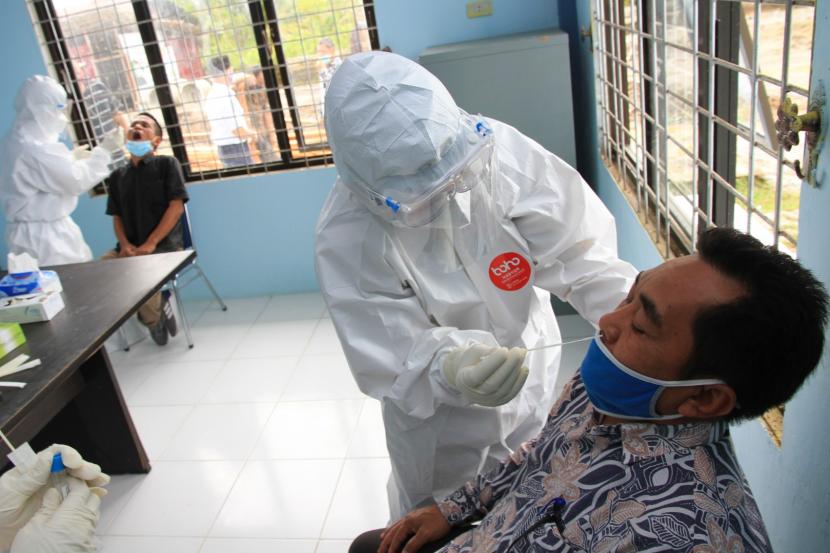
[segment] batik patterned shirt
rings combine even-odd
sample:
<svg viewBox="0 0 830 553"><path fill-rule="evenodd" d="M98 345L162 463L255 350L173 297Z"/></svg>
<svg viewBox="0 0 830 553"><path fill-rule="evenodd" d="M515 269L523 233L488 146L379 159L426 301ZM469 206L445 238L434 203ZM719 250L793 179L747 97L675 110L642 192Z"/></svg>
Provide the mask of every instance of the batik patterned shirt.
<svg viewBox="0 0 830 553"><path fill-rule="evenodd" d="M442 553L543 551L640 552L737 553L771 551L768 537L752 493L736 459L726 422L679 424L599 424L600 417L588 399L579 374L565 388L538 437L523 445L498 467L466 484L437 505L450 524L455 526L483 516L480 525L463 534L442 549ZM553 507L555 497L565 499L564 507Z"/></svg>

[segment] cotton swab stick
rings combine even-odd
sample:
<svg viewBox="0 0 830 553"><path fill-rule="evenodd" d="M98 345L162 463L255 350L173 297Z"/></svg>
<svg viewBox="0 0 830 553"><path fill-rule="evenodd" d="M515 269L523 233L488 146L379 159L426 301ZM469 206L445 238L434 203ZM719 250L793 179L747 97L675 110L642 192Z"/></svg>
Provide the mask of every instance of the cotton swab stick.
<svg viewBox="0 0 830 553"><path fill-rule="evenodd" d="M549 348L554 347L562 346L575 343L588 341L593 339L596 335L591 335L591 336L570 340L538 347L527 349L527 352Z"/></svg>

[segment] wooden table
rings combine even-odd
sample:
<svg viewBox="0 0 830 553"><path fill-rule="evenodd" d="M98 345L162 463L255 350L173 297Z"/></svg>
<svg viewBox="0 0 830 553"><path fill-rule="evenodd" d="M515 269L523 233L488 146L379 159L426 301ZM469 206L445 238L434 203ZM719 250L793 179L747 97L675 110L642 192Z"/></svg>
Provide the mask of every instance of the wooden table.
<svg viewBox="0 0 830 553"><path fill-rule="evenodd" d="M50 321L22 325L27 342L0 361L4 363L23 352L41 360L42 366L4 378L28 383L24 389L3 388L0 404L0 427L15 446L27 440L36 451L53 443L65 443L78 449L85 458L100 464L105 472L117 474L149 472L150 464L126 406L103 344L152 294L195 257L194 250L66 265L53 267L61 279L65 308Z"/></svg>

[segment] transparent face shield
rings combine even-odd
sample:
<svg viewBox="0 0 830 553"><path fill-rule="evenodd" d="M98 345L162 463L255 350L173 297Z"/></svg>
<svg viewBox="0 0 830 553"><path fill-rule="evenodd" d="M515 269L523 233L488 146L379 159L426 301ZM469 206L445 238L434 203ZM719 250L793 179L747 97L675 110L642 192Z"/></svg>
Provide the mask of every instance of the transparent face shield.
<svg viewBox="0 0 830 553"><path fill-rule="evenodd" d="M494 144L492 130L480 119L463 114L461 124L462 131L457 139L463 142L456 149L464 154L447 170L437 164L433 167L427 167L417 176L389 177L375 183L370 187L363 183L346 183L352 190L367 199L370 209L394 225L409 228L446 228L455 224L463 224L463 218L447 217L447 209L454 206L457 211L467 211L470 200L464 195L482 184L488 185L491 178Z"/></svg>
<svg viewBox="0 0 830 553"><path fill-rule="evenodd" d="M500 214L493 197L494 177L497 173L497 156L492 134L488 129L487 140L468 155L429 195L425 195L416 201L400 205L392 224L408 255L417 266L441 272L454 272L464 267L464 260L477 259L491 254L496 245L500 230Z"/></svg>

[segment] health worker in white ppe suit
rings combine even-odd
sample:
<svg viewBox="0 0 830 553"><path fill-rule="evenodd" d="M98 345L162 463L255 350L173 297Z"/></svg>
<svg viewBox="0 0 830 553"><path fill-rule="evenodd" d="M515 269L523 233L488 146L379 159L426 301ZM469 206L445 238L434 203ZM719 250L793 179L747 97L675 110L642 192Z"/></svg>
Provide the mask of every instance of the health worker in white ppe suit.
<svg viewBox="0 0 830 553"><path fill-rule="evenodd" d="M97 549L94 531L100 515L100 498L107 493L101 486L106 485L110 480L109 476L103 473L98 465L85 461L75 449L65 445L55 444L36 454L27 445L26 460L0 476L0 551L6 551L10 549L10 553L94 553ZM63 493L50 485L50 474L55 454L60 454L67 474L66 482L67 486Z"/></svg>
<svg viewBox="0 0 830 553"><path fill-rule="evenodd" d="M413 61L391 53L372 52L349 57L336 72L326 93L326 127L338 176L317 223L316 268L321 289L355 380L363 392L381 401L392 470L389 486L390 511L393 520L420 504L441 498L480 471L496 464L540 430L552 405L561 348L525 351L561 340L550 302L550 292L569 302L591 323L622 300L636 275L634 269L617 258L614 219L574 169L509 125L461 111L440 81Z"/></svg>
<svg viewBox="0 0 830 553"><path fill-rule="evenodd" d="M92 254L79 228L70 216L77 206L78 197L109 175L110 152L124 142L119 130L101 140L103 145L86 152L73 154L66 145L59 141L59 136L67 125L66 107L67 95L63 87L51 77L36 75L26 80L18 91L15 101L16 116L12 128L3 141L0 157L0 192L6 220L6 241L9 252L18 254L26 252L37 258L41 266L90 261Z"/></svg>

